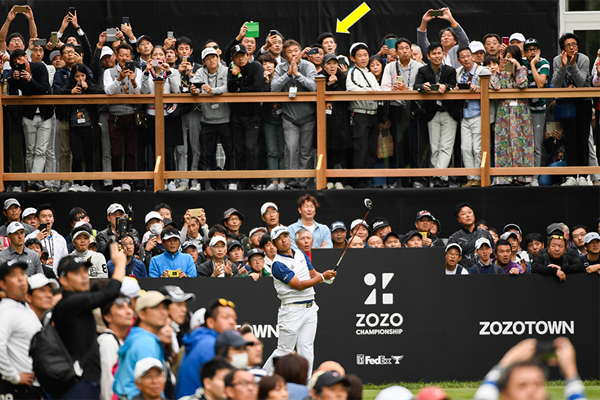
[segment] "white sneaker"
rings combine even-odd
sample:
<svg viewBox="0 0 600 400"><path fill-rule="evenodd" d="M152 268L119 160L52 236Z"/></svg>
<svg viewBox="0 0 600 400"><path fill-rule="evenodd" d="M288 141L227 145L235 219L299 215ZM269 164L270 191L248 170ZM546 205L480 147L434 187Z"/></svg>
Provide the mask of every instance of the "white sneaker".
<svg viewBox="0 0 600 400"><path fill-rule="evenodd" d="M82 185L78 187L78 192L89 192L90 190L90 188L86 185Z"/></svg>
<svg viewBox="0 0 600 400"><path fill-rule="evenodd" d="M190 188L191 191L200 191L201 189L201 185L202 184L198 183L196 184L191 187Z"/></svg>
<svg viewBox="0 0 600 400"><path fill-rule="evenodd" d="M117 192L121 192L121 188L122 190L121 186L114 186L112 190L113 191Z"/></svg>
<svg viewBox="0 0 600 400"><path fill-rule="evenodd" d="M235 183L230 183L228 186L228 190L235 191L237 190L237 184Z"/></svg>
<svg viewBox="0 0 600 400"><path fill-rule="evenodd" d="M533 179L530 185L533 186L537 187L539 186L539 182L538 178L533 178Z"/></svg>
<svg viewBox="0 0 600 400"><path fill-rule="evenodd" d="M280 183L277 185L277 189L280 190L285 190L285 185L284 183Z"/></svg>
<svg viewBox="0 0 600 400"><path fill-rule="evenodd" d="M277 190L278 188L278 184L272 183L265 189L268 190Z"/></svg>
<svg viewBox="0 0 600 400"><path fill-rule="evenodd" d="M586 178L584 177L579 177L577 180L577 184L580 186L588 186L588 182Z"/></svg>
<svg viewBox="0 0 600 400"><path fill-rule="evenodd" d="M176 187L177 191L187 191L188 189L187 185L180 185Z"/></svg>
<svg viewBox="0 0 600 400"><path fill-rule="evenodd" d="M334 186L334 188L339 190L340 189L344 189L344 185L340 182L336 182Z"/></svg>
<svg viewBox="0 0 600 400"><path fill-rule="evenodd" d="M22 188L19 186L14 186L12 190L13 193L20 193L22 192Z"/></svg>
<svg viewBox="0 0 600 400"><path fill-rule="evenodd" d="M74 184L67 190L70 192L76 192L80 191L80 186L78 184Z"/></svg>
<svg viewBox="0 0 600 400"><path fill-rule="evenodd" d="M131 186L129 184L123 183L121 187L121 191L125 192L126 191L131 192Z"/></svg>
<svg viewBox="0 0 600 400"><path fill-rule="evenodd" d="M69 187L70 187L69 183L67 183L65 182L61 187L59 191L60 192L65 193L63 192L67 192L69 191ZM14 189L13 190L14 192Z"/></svg>
<svg viewBox="0 0 600 400"><path fill-rule="evenodd" d="M177 187L176 187L174 182L172 181L168 183L167 188L168 191L177 191Z"/></svg>
<svg viewBox="0 0 600 400"><path fill-rule="evenodd" d="M568 177L567 178L563 184L560 186L577 186L578 184L574 177Z"/></svg>
<svg viewBox="0 0 600 400"><path fill-rule="evenodd" d="M326 186L327 189L333 189L334 187L334 183L332 182L328 182Z"/></svg>
<svg viewBox="0 0 600 400"><path fill-rule="evenodd" d="M94 187L92 183L89 187L89 192L96 192L96 191Z"/></svg>

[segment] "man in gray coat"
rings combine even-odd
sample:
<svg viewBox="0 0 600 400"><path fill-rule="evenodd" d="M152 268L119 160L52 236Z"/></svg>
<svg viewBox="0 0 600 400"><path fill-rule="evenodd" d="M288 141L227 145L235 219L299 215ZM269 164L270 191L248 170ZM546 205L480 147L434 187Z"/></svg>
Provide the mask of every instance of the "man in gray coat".
<svg viewBox="0 0 600 400"><path fill-rule="evenodd" d="M445 7L438 10L429 10L423 15L421 24L417 31L417 40L418 44L421 49L423 54L427 54L427 49L430 43L427 37L427 28L428 22L435 18L446 20L451 23L451 27L445 28L440 31L440 41L442 44L444 54L443 63L456 69L461 66L458 60L457 50L461 46L469 46L469 40L465 32L452 15L449 8ZM436 12L442 12L441 16L435 16Z"/></svg>

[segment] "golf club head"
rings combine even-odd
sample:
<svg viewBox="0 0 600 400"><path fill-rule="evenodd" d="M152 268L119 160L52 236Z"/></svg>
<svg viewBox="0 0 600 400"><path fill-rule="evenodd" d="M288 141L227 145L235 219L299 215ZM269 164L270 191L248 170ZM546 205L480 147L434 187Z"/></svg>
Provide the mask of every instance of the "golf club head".
<svg viewBox="0 0 600 400"><path fill-rule="evenodd" d="M365 198L364 200L364 204L367 209L370 210L371 210L373 206L373 202L369 198Z"/></svg>

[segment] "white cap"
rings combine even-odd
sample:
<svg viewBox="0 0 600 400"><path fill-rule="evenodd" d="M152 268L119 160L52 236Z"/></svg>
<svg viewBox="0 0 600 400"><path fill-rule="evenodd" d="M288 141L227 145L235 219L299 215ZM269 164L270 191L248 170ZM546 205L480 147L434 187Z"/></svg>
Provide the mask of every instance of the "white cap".
<svg viewBox="0 0 600 400"><path fill-rule="evenodd" d="M152 212L147 213L145 217L145 221L146 225L151 219L158 219L162 221L162 217L159 213L155 211L150 211Z"/></svg>
<svg viewBox="0 0 600 400"><path fill-rule="evenodd" d="M58 282L54 279L49 279L42 273L38 273L28 277L28 282L31 289L32 290L38 289L43 287L47 285L51 285L53 290L57 290L60 286Z"/></svg>
<svg viewBox="0 0 600 400"><path fill-rule="evenodd" d="M25 229L22 223L16 221L11 223L10 223L7 228L7 234L9 234L17 232L19 230L23 230Z"/></svg>
<svg viewBox="0 0 600 400"><path fill-rule="evenodd" d="M211 248L212 247L216 245L216 244L220 242L224 244L225 245L227 245L227 241L226 240L223 236L218 235L214 235L209 244Z"/></svg>
<svg viewBox="0 0 600 400"><path fill-rule="evenodd" d="M472 52L472 53L476 53L478 51L484 51L485 53L485 49L483 45L480 41L472 41L469 45L469 47Z"/></svg>
<svg viewBox="0 0 600 400"><path fill-rule="evenodd" d="M591 233L587 233L584 239L584 243L587 244L594 240L600 240L600 235L596 232L589 232Z"/></svg>
<svg viewBox="0 0 600 400"><path fill-rule="evenodd" d="M196 311L193 314L190 320L190 329L192 330L203 325L205 322L205 318L206 308L201 308Z"/></svg>
<svg viewBox="0 0 600 400"><path fill-rule="evenodd" d="M514 40L518 40L520 42L525 42L526 40L523 34L516 32L512 34L509 39L509 43Z"/></svg>
<svg viewBox="0 0 600 400"><path fill-rule="evenodd" d="M161 233L161 239L163 242L167 240L172 238L176 238L179 240L180 240L180 236L178 233L174 232L168 232L163 235Z"/></svg>
<svg viewBox="0 0 600 400"><path fill-rule="evenodd" d="M10 206L15 205L19 205L17 206L21 207L20 203L14 198L10 198L6 200L5 200L3 208L3 210L7 210Z"/></svg>
<svg viewBox="0 0 600 400"><path fill-rule="evenodd" d="M518 240L518 237L516 233L512 231L508 231L510 232L504 232L500 237L500 239L504 240L508 240L508 238L512 236L513 237Z"/></svg>
<svg viewBox="0 0 600 400"><path fill-rule="evenodd" d="M279 237L282 233L286 233L290 234L290 233L287 227L282 225L275 227L271 232L271 240L273 241Z"/></svg>
<svg viewBox="0 0 600 400"><path fill-rule="evenodd" d="M274 209L278 211L278 208L276 204L272 202L265 202L261 207L261 216L265 214L265 213L269 207L273 207Z"/></svg>
<svg viewBox="0 0 600 400"><path fill-rule="evenodd" d="M352 231L355 227L359 225L363 225L365 228L369 229L369 225L364 221L360 219L356 219L351 223L351 227L350 230Z"/></svg>
<svg viewBox="0 0 600 400"><path fill-rule="evenodd" d="M459 244L455 243L449 243L446 247L445 252L447 253L451 248L455 248L459 251L459 255L463 256L462 255L462 248Z"/></svg>
<svg viewBox="0 0 600 400"><path fill-rule="evenodd" d="M377 396L374 400L410 400L414 398L413 394L407 388L400 386L393 386L382 390Z"/></svg>
<svg viewBox="0 0 600 400"><path fill-rule="evenodd" d="M132 298L136 298L140 296L140 292L141 288L136 278L126 276L123 280L120 291L121 294L127 297Z"/></svg>
<svg viewBox="0 0 600 400"><path fill-rule="evenodd" d="M475 249L477 250L481 248L481 246L485 244L486 245L491 248L492 248L490 241L486 238L479 238L475 243Z"/></svg>
<svg viewBox="0 0 600 400"><path fill-rule="evenodd" d="M114 54L113 50L109 47L105 46L102 47L101 55L100 59L107 55L112 55Z"/></svg>
<svg viewBox="0 0 600 400"><path fill-rule="evenodd" d="M249 237L252 237L255 233L260 231L267 235L268 231L266 228L262 227L257 227L253 229L252 229L249 234Z"/></svg>
<svg viewBox="0 0 600 400"><path fill-rule="evenodd" d="M114 203L110 205L107 210L107 215L114 213L119 210L123 212L124 214L125 210L122 205L117 203Z"/></svg>
<svg viewBox="0 0 600 400"><path fill-rule="evenodd" d="M88 222L81 220L74 225L73 229L77 228L81 226L85 226L91 230L93 229L91 224Z"/></svg>
<svg viewBox="0 0 600 400"><path fill-rule="evenodd" d="M203 60L209 55L218 55L217 51L214 48L210 47L208 48L203 49L202 54L202 60Z"/></svg>
<svg viewBox="0 0 600 400"><path fill-rule="evenodd" d="M146 357L136 362L135 367L133 372L134 376L134 381L136 381L140 378L147 374L152 368L158 368L163 372L163 365L161 361L155 358L151 357Z"/></svg>
<svg viewBox="0 0 600 400"><path fill-rule="evenodd" d="M37 212L38 211L34 208L30 207L24 210L22 214L22 218L26 218L28 216L32 214L36 214Z"/></svg>

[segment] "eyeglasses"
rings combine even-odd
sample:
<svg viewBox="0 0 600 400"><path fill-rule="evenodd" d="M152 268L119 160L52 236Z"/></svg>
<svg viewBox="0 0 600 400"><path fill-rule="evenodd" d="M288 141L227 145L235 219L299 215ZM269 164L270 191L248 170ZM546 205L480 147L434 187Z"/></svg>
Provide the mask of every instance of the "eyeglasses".
<svg viewBox="0 0 600 400"><path fill-rule="evenodd" d="M263 214L267 216L268 216L272 214L276 214L279 212L276 210L270 210L268 211L267 211Z"/></svg>
<svg viewBox="0 0 600 400"><path fill-rule="evenodd" d="M264 348L264 343L260 342L262 341L256 341L258 342L253 342L255 343L251 346L255 346L259 347Z"/></svg>
<svg viewBox="0 0 600 400"><path fill-rule="evenodd" d="M241 381L233 383L232 382L232 386L236 386L239 385L247 387L256 387L258 386L256 382L252 381Z"/></svg>
<svg viewBox="0 0 600 400"><path fill-rule="evenodd" d="M15 39L11 39L10 42L11 43L23 43L23 41L19 38L13 38Z"/></svg>
<svg viewBox="0 0 600 400"><path fill-rule="evenodd" d="M76 221L79 221L83 219L88 216L86 214L82 214L77 216L72 220Z"/></svg>
<svg viewBox="0 0 600 400"><path fill-rule="evenodd" d="M218 301L221 306L228 306L235 309L235 304L232 302L223 298L220 298Z"/></svg>
<svg viewBox="0 0 600 400"><path fill-rule="evenodd" d="M240 218L237 216L233 215L231 216L226 220L231 221L240 221Z"/></svg>
<svg viewBox="0 0 600 400"><path fill-rule="evenodd" d="M566 43L565 42L564 47L573 48L578 47L578 43L574 42L574 43L572 42L570 43Z"/></svg>
<svg viewBox="0 0 600 400"><path fill-rule="evenodd" d="M117 297L114 301L114 302L117 306L122 307L126 302L130 307L132 304L132 302L130 298L128 297Z"/></svg>

